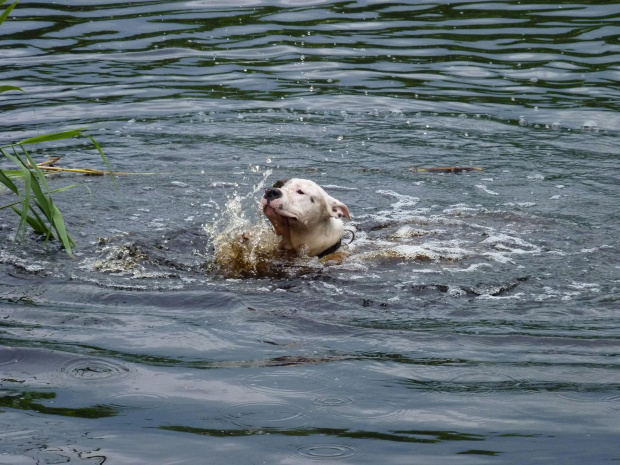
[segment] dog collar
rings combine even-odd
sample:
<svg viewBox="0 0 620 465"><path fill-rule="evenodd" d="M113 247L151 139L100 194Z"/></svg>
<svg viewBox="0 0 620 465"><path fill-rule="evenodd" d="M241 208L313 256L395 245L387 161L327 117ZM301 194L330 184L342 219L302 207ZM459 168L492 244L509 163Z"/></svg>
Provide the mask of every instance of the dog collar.
<svg viewBox="0 0 620 465"><path fill-rule="evenodd" d="M324 257L337 251L341 246L341 240L339 240L339 241L316 256L320 259Z"/></svg>

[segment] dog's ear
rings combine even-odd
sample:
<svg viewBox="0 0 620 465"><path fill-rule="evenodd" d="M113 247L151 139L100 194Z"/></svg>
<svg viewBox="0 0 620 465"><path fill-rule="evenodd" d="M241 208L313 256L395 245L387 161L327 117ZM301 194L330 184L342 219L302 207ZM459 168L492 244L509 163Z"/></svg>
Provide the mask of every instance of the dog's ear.
<svg viewBox="0 0 620 465"><path fill-rule="evenodd" d="M337 218L341 218L343 217L347 219L351 219L349 210L347 206L341 202L329 196L328 195L327 201L331 216Z"/></svg>
<svg viewBox="0 0 620 465"><path fill-rule="evenodd" d="M284 178L279 180L278 180L274 183L272 187L275 188L280 188L284 186L289 180L289 178Z"/></svg>

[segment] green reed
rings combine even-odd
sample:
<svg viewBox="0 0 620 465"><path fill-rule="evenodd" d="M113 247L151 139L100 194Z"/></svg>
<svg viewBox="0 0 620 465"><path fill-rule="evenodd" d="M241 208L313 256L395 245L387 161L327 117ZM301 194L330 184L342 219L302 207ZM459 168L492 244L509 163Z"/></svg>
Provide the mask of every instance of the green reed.
<svg viewBox="0 0 620 465"><path fill-rule="evenodd" d="M44 235L46 245L50 238L58 240L69 255L72 255L72 248L76 245L67 232L62 214L51 198L53 194L78 186L72 185L52 190L49 186L44 173L34 161L26 149L26 146L83 136L82 129L77 129L41 135L29 138L0 147L0 160L3 156L15 165L16 169L0 169L0 183L15 195L19 200L0 207L0 210L10 208L21 217L15 239L22 237L22 242L28 226L36 233ZM113 180L113 173L101 148L92 136L86 136L90 139L99 153ZM14 1L0 16L1 25L19 1ZM11 91L24 92L18 86L0 85L0 93ZM0 0L0 6L7 1ZM18 183L13 181L20 178Z"/></svg>

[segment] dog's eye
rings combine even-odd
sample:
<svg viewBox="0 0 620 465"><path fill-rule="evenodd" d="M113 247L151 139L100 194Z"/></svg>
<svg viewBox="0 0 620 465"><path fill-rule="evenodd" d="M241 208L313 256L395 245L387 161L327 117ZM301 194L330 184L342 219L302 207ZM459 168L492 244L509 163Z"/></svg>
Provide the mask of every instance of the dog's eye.
<svg viewBox="0 0 620 465"><path fill-rule="evenodd" d="M297 190L296 192L301 195L302 195L306 194L301 190Z"/></svg>

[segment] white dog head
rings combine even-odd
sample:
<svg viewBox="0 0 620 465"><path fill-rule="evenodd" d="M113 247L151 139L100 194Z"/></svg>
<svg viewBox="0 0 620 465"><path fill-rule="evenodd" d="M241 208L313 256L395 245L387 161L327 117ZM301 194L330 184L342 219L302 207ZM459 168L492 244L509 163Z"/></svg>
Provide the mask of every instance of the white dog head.
<svg viewBox="0 0 620 465"><path fill-rule="evenodd" d="M263 211L274 227L276 234L282 237L280 247L298 252L302 251L311 256L323 256L337 249L341 241L343 230L342 218L351 219L347 206L330 196L317 184L309 180L294 178L277 181L271 188L266 188L262 201Z"/></svg>

